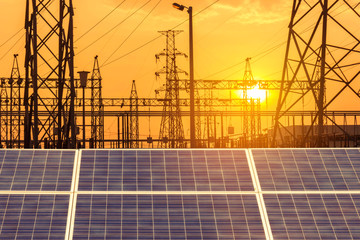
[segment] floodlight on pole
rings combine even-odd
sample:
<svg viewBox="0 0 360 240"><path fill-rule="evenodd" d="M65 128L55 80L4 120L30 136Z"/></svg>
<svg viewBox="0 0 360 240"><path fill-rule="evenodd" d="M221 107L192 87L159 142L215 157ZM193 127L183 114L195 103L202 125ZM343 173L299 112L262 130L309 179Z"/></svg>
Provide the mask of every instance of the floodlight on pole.
<svg viewBox="0 0 360 240"><path fill-rule="evenodd" d="M85 138L86 140L85 129L85 96L85 89L87 84L89 71L79 71L80 79L80 86L82 87L83 91L83 148L85 148L85 142L86 144Z"/></svg>
<svg viewBox="0 0 360 240"><path fill-rule="evenodd" d="M183 11L185 7L186 6L177 3L173 3L173 7L181 11Z"/></svg>
<svg viewBox="0 0 360 240"><path fill-rule="evenodd" d="M183 5L177 3L173 3L173 7L177 9L182 11L186 8L189 15L189 42L190 74L189 88L190 92L190 144L191 148L196 148L197 146L195 136L195 89L194 76L194 72L193 41L193 24L192 11L192 7L186 7Z"/></svg>

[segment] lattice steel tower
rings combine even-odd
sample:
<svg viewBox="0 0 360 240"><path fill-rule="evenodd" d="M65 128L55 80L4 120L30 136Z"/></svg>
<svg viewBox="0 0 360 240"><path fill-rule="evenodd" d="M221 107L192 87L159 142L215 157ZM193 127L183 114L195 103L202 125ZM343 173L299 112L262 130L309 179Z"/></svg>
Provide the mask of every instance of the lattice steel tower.
<svg viewBox="0 0 360 240"><path fill-rule="evenodd" d="M294 0L293 4L288 36L285 59L282 76L282 82L278 100L272 143L273 146L304 146L325 147L327 135L325 130L327 121L346 135L350 135L343 127L345 120L336 119L328 115L327 111L357 110L360 102L359 94L360 52L360 33L358 29L360 22L360 7L358 1L314 0L307 1L301 0ZM299 138L299 133L286 126L287 114L299 110L306 112L315 112L312 117L294 119L292 125L304 125L304 136ZM295 90L301 88L302 90Z"/></svg>
<svg viewBox="0 0 360 240"><path fill-rule="evenodd" d="M26 0L26 19L25 26L26 32L25 87L24 101L25 107L25 117L24 126L25 130L24 143L24 148L41 148L43 143L45 147L68 148L76 148L76 139L74 111L74 100L75 96L74 77L73 25L73 9L72 0ZM54 98L56 102L55 107L47 106L45 98Z"/></svg>
<svg viewBox="0 0 360 240"><path fill-rule="evenodd" d="M3 78L2 77L0 84L0 147L3 148L8 146L9 132L8 124L9 120L9 88L7 79Z"/></svg>
<svg viewBox="0 0 360 240"><path fill-rule="evenodd" d="M261 107L259 98L255 98L251 97L248 93L255 87L256 87L256 83L252 73L250 62L251 58L247 58L243 80L244 82L244 87L242 91L243 103L243 109L244 113L243 122L244 145L244 147L254 147L251 143L253 139L257 138L261 132L261 128L260 109Z"/></svg>
<svg viewBox="0 0 360 240"><path fill-rule="evenodd" d="M104 148L104 108L102 96L102 79L98 60L98 56L95 56L94 61L93 69L91 77L91 134L91 139L93 142L93 148Z"/></svg>
<svg viewBox="0 0 360 240"><path fill-rule="evenodd" d="M186 72L181 70L177 67L176 60L177 56L181 55L186 56L185 54L178 51L175 45L175 38L181 31L168 30L170 31L160 31L160 33L166 36L166 49L161 53L156 55L156 58L159 59L161 55L166 57L166 66L160 71L156 73L157 76L161 74L166 74L165 94L165 98L163 110L163 114L161 122L159 138L160 140L159 147L165 148L169 147L174 148L182 148L186 146L184 140L184 132L180 109L179 96L179 78L178 74Z"/></svg>
<svg viewBox="0 0 360 240"><path fill-rule="evenodd" d="M21 96L21 85L23 80L20 75L20 72L18 63L17 54L14 54L14 58L12 67L11 74L9 81L10 89L10 107L9 112L10 110L9 123L9 140L8 148L21 148L21 120L21 103L22 105Z"/></svg>
<svg viewBox="0 0 360 240"><path fill-rule="evenodd" d="M138 106L138 98L135 81L133 79L132 86L130 97L130 139L129 137L130 143L130 148L139 148L139 125Z"/></svg>

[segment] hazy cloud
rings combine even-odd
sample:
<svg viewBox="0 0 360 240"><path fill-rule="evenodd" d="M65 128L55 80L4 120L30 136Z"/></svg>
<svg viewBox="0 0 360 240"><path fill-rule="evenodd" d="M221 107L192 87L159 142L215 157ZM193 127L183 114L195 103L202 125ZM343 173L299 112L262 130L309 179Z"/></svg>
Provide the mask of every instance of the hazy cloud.
<svg viewBox="0 0 360 240"><path fill-rule="evenodd" d="M229 15L234 17L231 21L240 23L245 24L266 24L285 20L289 19L289 15L291 10L291 2L287 0L242 0L238 1L226 0L221 0L214 6L213 11L217 11L217 15L231 14Z"/></svg>

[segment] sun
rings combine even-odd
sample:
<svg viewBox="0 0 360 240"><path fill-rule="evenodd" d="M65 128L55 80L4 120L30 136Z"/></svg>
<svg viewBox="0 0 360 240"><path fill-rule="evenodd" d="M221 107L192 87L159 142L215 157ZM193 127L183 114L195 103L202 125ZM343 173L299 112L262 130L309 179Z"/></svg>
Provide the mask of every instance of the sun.
<svg viewBox="0 0 360 240"><path fill-rule="evenodd" d="M260 103L261 102L265 101L267 97L267 93L266 90L262 89L261 90L257 84L255 87L248 90L247 91L247 97L250 99L260 99ZM237 90L236 93L239 98L244 98L244 95L243 90Z"/></svg>
<svg viewBox="0 0 360 240"><path fill-rule="evenodd" d="M260 89L257 85L256 87L247 91L247 94L249 98L258 99L260 99L261 102L265 101L267 96L266 90Z"/></svg>

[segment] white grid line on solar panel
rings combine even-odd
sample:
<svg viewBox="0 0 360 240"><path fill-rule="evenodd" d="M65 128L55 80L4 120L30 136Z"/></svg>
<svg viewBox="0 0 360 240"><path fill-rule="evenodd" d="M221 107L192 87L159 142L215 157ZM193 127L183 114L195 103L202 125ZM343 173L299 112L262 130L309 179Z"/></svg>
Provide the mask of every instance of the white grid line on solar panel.
<svg viewBox="0 0 360 240"><path fill-rule="evenodd" d="M141 190L197 190L244 190L253 189L250 173L246 158L245 150L212 150L208 151L202 150L159 150L155 149L131 150L117 150L83 150L79 186L79 190L132 190L136 189ZM239 187L237 183L241 183Z"/></svg>
<svg viewBox="0 0 360 240"><path fill-rule="evenodd" d="M360 189L360 183L359 179L360 171L360 158L359 149L336 149L251 149L254 158L260 181L263 190L344 190L356 190Z"/></svg>
<svg viewBox="0 0 360 240"><path fill-rule="evenodd" d="M80 238L85 235L89 238L112 238L123 239L141 236L145 239L149 238L156 239L163 238L170 239L175 237L179 238L194 239L233 239L256 238L263 239L265 237L261 223L261 219L256 202L255 196L232 195L226 196L215 195L199 196L193 195L189 196L173 195L163 195L158 196L148 195L135 195L131 196L119 195L79 195L78 204L78 210L75 222L74 239ZM229 205L223 203L228 196ZM244 225L245 219L249 222L249 225ZM196 211L198 204L200 207L200 212ZM105 212L105 202L108 206ZM216 231L216 220L217 222L218 231ZM230 222L234 225L233 231ZM119 207L122 203L123 208Z"/></svg>
<svg viewBox="0 0 360 240"><path fill-rule="evenodd" d="M256 192L252 191L77 191L76 193L80 195L87 194L99 195L103 194L116 195L120 194L123 195L159 195L163 194L174 195L210 195L208 194L215 195L240 195L238 194L245 195L253 195L257 194Z"/></svg>
<svg viewBox="0 0 360 240"><path fill-rule="evenodd" d="M67 212L69 197L62 195L14 195L10 194L8 195L0 195L0 219L1 217L0 236L1 239L29 239L27 238L36 239L64 239L65 233Z"/></svg>
<svg viewBox="0 0 360 240"><path fill-rule="evenodd" d="M72 180L71 175L74 160L75 150L43 150L39 149L33 150L4 149L0 151L1 162L0 169L0 190L26 190L65 191L69 191Z"/></svg>
<svg viewBox="0 0 360 240"><path fill-rule="evenodd" d="M71 240L73 237L74 225L76 210L77 198L77 194L76 192L78 188L80 172L81 158L81 156L82 152L77 150L76 153L74 163L73 175L72 180L73 178L72 185L72 193L70 197L70 201L69 205L68 216L66 232L65 239Z"/></svg>
<svg viewBox="0 0 360 240"><path fill-rule="evenodd" d="M19 195L53 195L53 194L60 195L69 195L73 192L67 191L25 191L17 191L11 190L13 191L0 191L0 194L4 194Z"/></svg>
<svg viewBox="0 0 360 240"><path fill-rule="evenodd" d="M264 194L301 194L360 194L360 190L335 190L331 191L313 190L307 190L303 191L263 191L259 193Z"/></svg>
<svg viewBox="0 0 360 240"><path fill-rule="evenodd" d="M250 171L255 191L257 192L256 198L258 205L265 234L267 240L274 240L272 233L270 225L264 200L262 194L258 194L262 191L259 178L257 172L256 166L254 160L251 150L246 151L246 152L249 168L250 166Z"/></svg>
<svg viewBox="0 0 360 240"><path fill-rule="evenodd" d="M300 239L299 233L303 233L303 239L360 239L360 230L358 226L360 225L360 195L344 194L325 194L309 195L305 194L299 195L282 195L275 194L264 196L267 207L269 210L269 216L275 238Z"/></svg>

